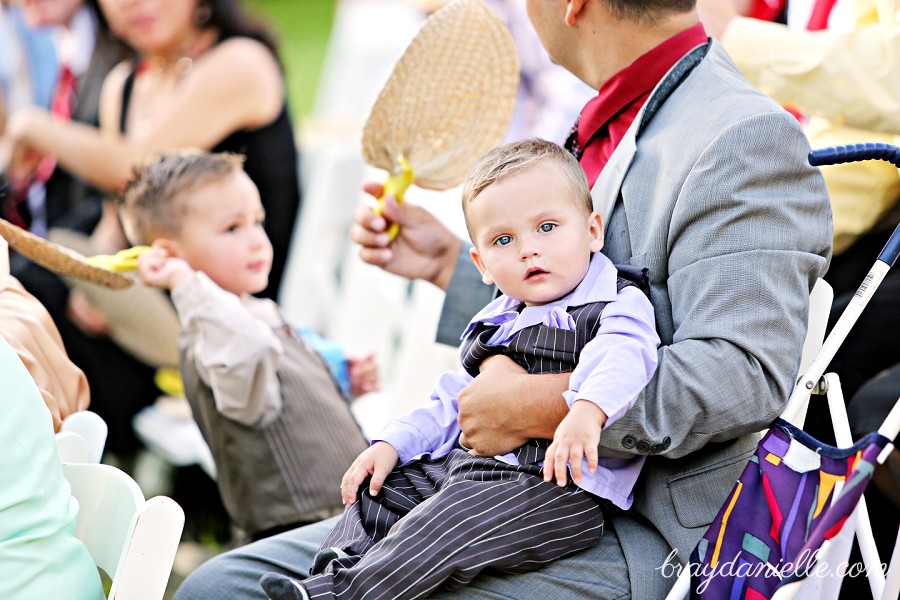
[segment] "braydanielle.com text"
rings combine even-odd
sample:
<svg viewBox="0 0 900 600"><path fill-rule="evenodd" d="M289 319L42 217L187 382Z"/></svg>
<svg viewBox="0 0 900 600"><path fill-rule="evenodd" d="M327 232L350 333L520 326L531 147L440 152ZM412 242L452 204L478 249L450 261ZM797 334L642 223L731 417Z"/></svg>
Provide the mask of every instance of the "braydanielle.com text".
<svg viewBox="0 0 900 600"><path fill-rule="evenodd" d="M692 578L701 578L696 590L697 594L703 594L712 579L719 576L745 578L771 577L780 579L803 577L815 578L837 576L842 578L865 576L868 568L864 563L856 562L852 563L844 562L833 565L818 560L819 549L812 551L806 550L794 560L777 564L767 563L752 564L745 562L738 563L738 555L728 561L719 561L715 567L696 563L684 565L677 561L678 550L673 548L662 565L656 568L665 578L679 577L685 569L688 569ZM882 563L878 566L884 575L887 570L887 563Z"/></svg>

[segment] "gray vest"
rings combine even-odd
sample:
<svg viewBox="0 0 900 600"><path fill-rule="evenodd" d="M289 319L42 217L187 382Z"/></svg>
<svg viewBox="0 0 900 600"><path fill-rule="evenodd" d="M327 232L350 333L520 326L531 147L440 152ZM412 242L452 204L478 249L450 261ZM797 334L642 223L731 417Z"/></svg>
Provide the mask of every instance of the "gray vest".
<svg viewBox="0 0 900 600"><path fill-rule="evenodd" d="M315 519L323 512L337 512L342 508L339 489L342 476L355 458L368 444L322 359L289 326L274 330L285 349L278 370L283 400L282 412L271 425L261 428L250 427L224 417L216 409L212 390L200 378L189 355L182 353L181 371L186 393L196 420L210 448L216 463L219 490L224 504L235 524L250 535L276 527Z"/></svg>

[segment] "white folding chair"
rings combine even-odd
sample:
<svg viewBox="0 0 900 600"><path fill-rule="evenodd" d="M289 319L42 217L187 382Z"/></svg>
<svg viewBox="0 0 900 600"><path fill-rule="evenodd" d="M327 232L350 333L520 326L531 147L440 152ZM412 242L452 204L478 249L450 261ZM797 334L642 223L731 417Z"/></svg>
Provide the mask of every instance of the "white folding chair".
<svg viewBox="0 0 900 600"><path fill-rule="evenodd" d="M184 511L174 500L161 496L146 500L137 484L129 475L112 466L100 464L73 464L63 463L63 473L80 505L75 534L86 546L98 567L108 575L112 582L109 599L132 600L162 600L165 591L184 523Z"/></svg>
<svg viewBox="0 0 900 600"><path fill-rule="evenodd" d="M824 279L818 278L810 294L807 332L802 349L799 371L800 376L805 373L823 344L827 327L827 323L834 299L834 293L832 287Z"/></svg>
<svg viewBox="0 0 900 600"><path fill-rule="evenodd" d="M98 414L90 411L85 410L72 413L63 420L59 433L73 433L84 439L87 444L89 453L87 459L82 461L70 460L61 456L62 462L82 462L99 463L104 450L108 432L107 424Z"/></svg>
<svg viewBox="0 0 900 600"><path fill-rule="evenodd" d="M55 436L57 445L57 449L61 462L74 463L86 463L91 462L91 453L89 443L80 435L70 431L60 431Z"/></svg>

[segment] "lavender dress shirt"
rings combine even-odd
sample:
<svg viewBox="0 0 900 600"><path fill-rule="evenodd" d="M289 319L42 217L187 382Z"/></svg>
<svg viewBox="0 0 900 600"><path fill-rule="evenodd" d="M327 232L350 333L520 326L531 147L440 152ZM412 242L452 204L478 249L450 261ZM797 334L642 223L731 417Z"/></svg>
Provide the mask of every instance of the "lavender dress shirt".
<svg viewBox="0 0 900 600"><path fill-rule="evenodd" d="M574 290L559 300L540 306L520 308L521 302L502 295L489 304L473 318L462 337L468 336L480 322L500 326L489 343L506 346L520 330L540 323L563 330L574 331L574 322L565 309L595 302L610 302L603 311L596 336L584 346L564 396L569 407L575 400L586 400L596 403L608 416L607 427L619 419L632 405L655 371L659 339L656 332L652 306L647 298L637 287L629 286L617 292L617 269L602 253L594 253L587 274ZM397 451L403 465L427 456L434 460L445 456L458 445L459 435L457 395L473 378L461 368L457 371L448 371L441 375L431 391L430 402L388 423L374 440L389 442ZM640 456L629 459L600 458L597 470L589 474L585 460L580 487L626 510L632 504L632 489L645 459ZM494 458L510 464L518 464L512 453Z"/></svg>

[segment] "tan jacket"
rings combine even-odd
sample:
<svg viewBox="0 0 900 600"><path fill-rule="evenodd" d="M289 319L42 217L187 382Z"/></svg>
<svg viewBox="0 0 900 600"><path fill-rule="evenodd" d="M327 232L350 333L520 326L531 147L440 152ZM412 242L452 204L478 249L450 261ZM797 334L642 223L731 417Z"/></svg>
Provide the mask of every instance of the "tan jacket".
<svg viewBox="0 0 900 600"><path fill-rule="evenodd" d="M900 3L893 0L853 0L853 23L846 24L846 31L798 31L779 24L738 17L729 24L722 38L722 44L745 76L762 91L784 105L792 105L811 117L806 129L812 148L870 142L900 144ZM839 255L861 235L878 226L900 197L900 175L893 165L878 160L822 167L830 197L834 218L834 252Z"/></svg>
<svg viewBox="0 0 900 600"><path fill-rule="evenodd" d="M8 250L6 241L0 236L0 334L16 352L30 373L53 417L54 429L58 431L62 420L71 413L86 409L89 403L89 388L84 373L68 358L59 333L49 314L41 303L24 289L20 283L9 274Z"/></svg>

